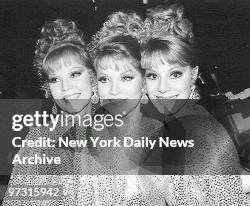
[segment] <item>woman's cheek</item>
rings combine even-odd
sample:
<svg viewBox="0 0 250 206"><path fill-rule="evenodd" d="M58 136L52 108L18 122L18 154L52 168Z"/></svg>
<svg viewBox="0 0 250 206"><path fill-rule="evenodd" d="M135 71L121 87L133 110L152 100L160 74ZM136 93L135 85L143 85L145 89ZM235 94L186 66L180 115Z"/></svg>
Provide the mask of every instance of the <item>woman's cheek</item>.
<svg viewBox="0 0 250 206"><path fill-rule="evenodd" d="M181 82L176 89L179 93L180 94L178 98L179 99L188 99L190 95L191 91L191 87L189 83L190 82Z"/></svg>
<svg viewBox="0 0 250 206"><path fill-rule="evenodd" d="M53 99L61 99L61 93L59 88L57 87L59 86L50 86L50 91Z"/></svg>
<svg viewBox="0 0 250 206"><path fill-rule="evenodd" d="M133 88L129 88L128 86L128 92L127 90L128 94L130 94L131 91L134 91L134 95L133 95L135 99L137 99L141 97L142 93L142 82L141 82L139 83L138 83L134 85L134 90Z"/></svg>
<svg viewBox="0 0 250 206"><path fill-rule="evenodd" d="M102 84L98 84L98 91L100 98L104 99L105 98L107 97L108 89L108 87L106 85Z"/></svg>
<svg viewBox="0 0 250 206"><path fill-rule="evenodd" d="M153 93L157 92L157 82L152 82L148 80L146 82L147 91L150 97Z"/></svg>

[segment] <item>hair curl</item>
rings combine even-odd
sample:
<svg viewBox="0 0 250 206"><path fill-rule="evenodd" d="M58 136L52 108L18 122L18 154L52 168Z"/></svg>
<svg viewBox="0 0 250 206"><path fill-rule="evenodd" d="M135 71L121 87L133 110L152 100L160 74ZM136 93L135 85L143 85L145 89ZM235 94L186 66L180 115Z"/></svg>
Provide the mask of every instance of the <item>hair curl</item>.
<svg viewBox="0 0 250 206"><path fill-rule="evenodd" d="M193 28L192 24L184 15L184 7L180 4L173 4L166 8L157 7L156 9L151 9L146 19L144 24L144 28L141 37L142 38L141 51L142 56L141 63L142 67L145 69L151 68L155 64L167 62L171 64L178 64L184 66L196 66L196 52L194 46L194 39Z"/></svg>
<svg viewBox="0 0 250 206"><path fill-rule="evenodd" d="M89 52L92 59L95 59L97 52L98 48L104 43L112 40L119 36L125 36L123 37L129 36L129 38L133 38L136 42L140 43L140 34L143 28L143 20L135 13L134 12L130 13L118 12L112 13L114 14L109 15L103 26L92 38L92 40L88 47Z"/></svg>
<svg viewBox="0 0 250 206"><path fill-rule="evenodd" d="M45 78L46 74L44 67L44 63L49 55L56 50L65 46L74 47L78 49L80 54L82 58L86 60L87 68L90 68L90 64L88 63L89 59L86 48L86 45L84 41L83 34L77 27L75 22L69 20L63 19L57 19L53 21L47 21L44 25L41 30L40 37L37 41L36 46L35 54L33 62L34 69L35 69L41 81L41 89L48 93L49 91L47 79Z"/></svg>
<svg viewBox="0 0 250 206"><path fill-rule="evenodd" d="M144 28L142 34L141 33L142 42L146 42L150 39L154 37L156 38L168 35L173 35L178 38L180 38L184 41L189 42L187 43L193 44L194 37L192 24L184 15L184 9L182 5L178 3L176 4L171 5L167 8L157 7L153 9L150 9L147 17L144 22Z"/></svg>

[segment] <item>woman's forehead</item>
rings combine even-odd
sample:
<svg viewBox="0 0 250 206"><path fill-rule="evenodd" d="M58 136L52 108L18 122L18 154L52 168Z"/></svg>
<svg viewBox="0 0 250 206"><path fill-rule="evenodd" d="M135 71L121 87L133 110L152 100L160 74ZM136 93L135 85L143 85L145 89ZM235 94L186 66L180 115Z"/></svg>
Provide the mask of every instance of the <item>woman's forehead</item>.
<svg viewBox="0 0 250 206"><path fill-rule="evenodd" d="M163 67L167 69L177 68L186 67L185 65L181 65L184 63L177 57L172 55L168 55L161 51L155 51L151 53L144 56L143 56L141 64L144 69L148 70L156 68L163 68Z"/></svg>
<svg viewBox="0 0 250 206"><path fill-rule="evenodd" d="M65 55L59 58L53 59L47 63L48 65L48 71L49 73L53 73L59 70L63 67L71 66L74 65L79 64L77 65L82 65L80 57L79 57L75 55Z"/></svg>
<svg viewBox="0 0 250 206"><path fill-rule="evenodd" d="M133 65L131 60L128 58L118 58L120 59L113 57L104 57L98 61L97 71L99 69L104 70L111 69L115 71L118 71L122 73L131 71L135 71L137 70L134 65Z"/></svg>
<svg viewBox="0 0 250 206"><path fill-rule="evenodd" d="M166 70L170 70L184 68L184 67L179 64L173 64L166 62L162 63L156 64L151 67L153 69L159 69L164 68Z"/></svg>

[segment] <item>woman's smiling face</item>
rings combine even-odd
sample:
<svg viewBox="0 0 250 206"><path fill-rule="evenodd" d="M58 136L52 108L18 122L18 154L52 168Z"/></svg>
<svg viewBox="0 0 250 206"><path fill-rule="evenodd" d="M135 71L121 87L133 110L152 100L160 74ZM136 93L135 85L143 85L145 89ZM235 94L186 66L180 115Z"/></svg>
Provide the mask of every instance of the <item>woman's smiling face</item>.
<svg viewBox="0 0 250 206"><path fill-rule="evenodd" d="M97 68L98 92L102 101L102 103L107 111L112 114L127 114L135 108L139 103L142 96L142 88L144 85L144 81L143 74L131 63L129 59L125 58L119 59L114 59L111 57L106 61L102 61Z"/></svg>
<svg viewBox="0 0 250 206"><path fill-rule="evenodd" d="M82 111L89 103L92 95L90 76L87 68L76 60L76 57L71 57L65 62L61 59L59 64L57 64L59 68L52 68L53 70L48 73L49 86L52 96L59 107L63 110L69 113L78 113Z"/></svg>
<svg viewBox="0 0 250 206"><path fill-rule="evenodd" d="M187 66L185 67L178 65L171 65L166 62L166 63L156 66L158 67L153 67L150 69L146 70L146 83L148 94L151 100L152 99L188 99L190 95L191 91L191 87L193 83L193 73L191 67Z"/></svg>
<svg viewBox="0 0 250 206"><path fill-rule="evenodd" d="M173 108L173 106L181 102L176 102L177 99L189 99L191 93L191 89L194 84L194 79L196 79L198 72L198 68L192 68L189 66L182 66L175 64L170 64L166 62L164 64L160 64L156 66L146 70L146 84L147 90L149 97L157 108L161 113L165 113L165 110L171 111ZM163 100L171 100L169 101L161 101Z"/></svg>
<svg viewBox="0 0 250 206"><path fill-rule="evenodd" d="M98 66L97 72L98 86L98 90L99 94L102 99L108 99L112 100L123 99L140 99L142 95L143 77L141 73L128 61L128 60L125 59L121 60L117 60L114 63L117 67L110 65L106 65L104 64L99 67Z"/></svg>

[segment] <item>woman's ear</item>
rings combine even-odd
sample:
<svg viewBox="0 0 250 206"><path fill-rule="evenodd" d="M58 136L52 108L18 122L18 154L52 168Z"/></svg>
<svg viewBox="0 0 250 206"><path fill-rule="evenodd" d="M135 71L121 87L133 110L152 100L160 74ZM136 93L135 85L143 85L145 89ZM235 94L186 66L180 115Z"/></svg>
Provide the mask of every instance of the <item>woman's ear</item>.
<svg viewBox="0 0 250 206"><path fill-rule="evenodd" d="M190 69L192 69L191 73L192 77L191 76L193 83L195 83L198 77L199 69L199 67L197 66L193 68Z"/></svg>

